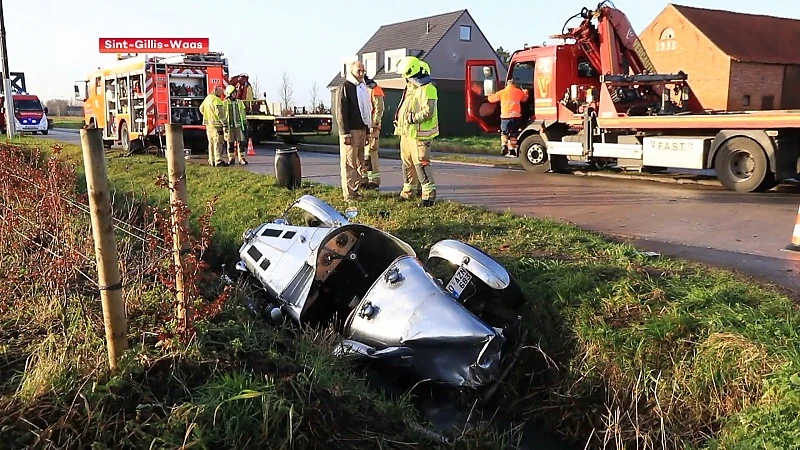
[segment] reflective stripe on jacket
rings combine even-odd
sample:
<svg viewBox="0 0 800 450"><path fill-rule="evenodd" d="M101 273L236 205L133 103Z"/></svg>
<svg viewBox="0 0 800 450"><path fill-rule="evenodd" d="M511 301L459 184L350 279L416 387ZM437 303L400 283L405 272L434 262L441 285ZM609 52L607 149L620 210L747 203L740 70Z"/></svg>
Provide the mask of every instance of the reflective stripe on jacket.
<svg viewBox="0 0 800 450"><path fill-rule="evenodd" d="M501 104L501 118L514 118L521 117L521 103L527 100L528 96L528 92L516 86L513 86L509 84L500 91L494 94L488 96L488 101L493 103L500 102Z"/></svg>

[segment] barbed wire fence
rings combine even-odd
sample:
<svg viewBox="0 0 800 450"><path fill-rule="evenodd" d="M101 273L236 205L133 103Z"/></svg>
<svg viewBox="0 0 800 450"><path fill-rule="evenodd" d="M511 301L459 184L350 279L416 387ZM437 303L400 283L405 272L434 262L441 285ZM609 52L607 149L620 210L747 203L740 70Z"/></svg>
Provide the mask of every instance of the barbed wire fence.
<svg viewBox="0 0 800 450"><path fill-rule="evenodd" d="M42 152L12 145L0 145L0 157L5 163L0 170L0 274L6 280L0 287L0 312L13 307L15 299L23 298L33 289L42 289L67 298L70 292L101 298L110 368L114 369L120 356L128 347L126 308L123 292L127 287L160 283L173 292L176 301L164 313L172 312L178 320L178 331L191 333L194 312L189 306L199 293L198 277L207 267L201 259L213 233L209 220L213 210L213 199L200 221L200 238L192 238L188 225L188 207L181 125L168 127L168 176L157 180L158 184L170 190L170 205L166 209L146 205L146 200L132 201L114 209L119 198L109 187L101 130L81 129L81 136L88 193L79 194L75 168L58 157L61 147L54 143L52 156L46 158Z"/></svg>

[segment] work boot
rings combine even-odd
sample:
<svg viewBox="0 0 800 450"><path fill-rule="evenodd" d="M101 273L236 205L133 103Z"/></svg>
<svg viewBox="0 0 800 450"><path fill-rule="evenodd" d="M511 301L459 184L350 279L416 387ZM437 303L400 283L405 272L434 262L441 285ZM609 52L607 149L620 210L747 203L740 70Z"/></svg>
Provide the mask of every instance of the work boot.
<svg viewBox="0 0 800 450"><path fill-rule="evenodd" d="M240 166L241 165L246 165L250 163L245 159L244 158L239 161Z"/></svg>
<svg viewBox="0 0 800 450"><path fill-rule="evenodd" d="M501 153L503 156L507 156L508 154L508 149L506 145L503 145L501 149Z"/></svg>
<svg viewBox="0 0 800 450"><path fill-rule="evenodd" d="M367 190L379 190L379 185L373 182L367 182L364 186L366 187L363 187Z"/></svg>
<svg viewBox="0 0 800 450"><path fill-rule="evenodd" d="M515 158L518 156L517 152L518 151L514 148L508 150L508 154L506 156L510 158Z"/></svg>
<svg viewBox="0 0 800 450"><path fill-rule="evenodd" d="M434 206L434 200L430 199L424 199L423 201L422 199L421 206L424 207L429 207Z"/></svg>
<svg viewBox="0 0 800 450"><path fill-rule="evenodd" d="M215 165L215 166L220 167L226 167L230 165L225 161L218 161Z"/></svg>

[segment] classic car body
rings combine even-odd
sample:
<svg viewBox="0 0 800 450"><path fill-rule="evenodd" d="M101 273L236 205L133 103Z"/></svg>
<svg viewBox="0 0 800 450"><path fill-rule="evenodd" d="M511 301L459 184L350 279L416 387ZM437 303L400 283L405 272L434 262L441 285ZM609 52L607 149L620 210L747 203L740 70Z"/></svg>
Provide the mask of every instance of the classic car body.
<svg viewBox="0 0 800 450"><path fill-rule="evenodd" d="M296 323L333 324L343 339L338 349L399 366L410 368L423 378L452 385L476 388L498 379L505 340L504 331L479 318L468 309L468 300L478 297L493 302L506 297L513 303L521 300L521 292L505 268L480 250L457 240L444 240L434 244L424 265L411 246L389 233L360 223L352 223L330 205L313 196L304 195L291 206L304 210L306 223L301 226L292 224L284 217L248 230L244 233L237 268L255 278L273 303L270 313L272 317L288 315ZM435 277L431 269L438 262L450 267L452 275L446 284Z"/></svg>

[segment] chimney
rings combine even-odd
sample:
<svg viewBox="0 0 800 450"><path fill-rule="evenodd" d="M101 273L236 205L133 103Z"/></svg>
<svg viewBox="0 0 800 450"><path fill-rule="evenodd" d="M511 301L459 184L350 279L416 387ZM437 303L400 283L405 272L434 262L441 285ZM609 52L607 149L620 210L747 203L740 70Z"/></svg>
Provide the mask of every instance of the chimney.
<svg viewBox="0 0 800 450"><path fill-rule="evenodd" d="M429 34L430 30L430 22L428 21L426 21L426 33L424 34Z"/></svg>

